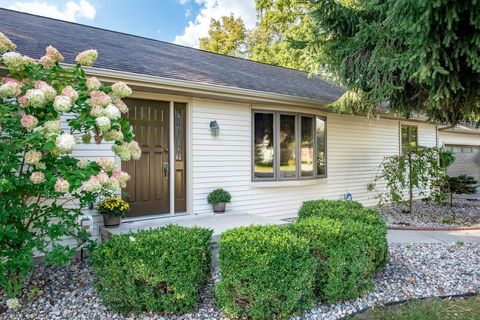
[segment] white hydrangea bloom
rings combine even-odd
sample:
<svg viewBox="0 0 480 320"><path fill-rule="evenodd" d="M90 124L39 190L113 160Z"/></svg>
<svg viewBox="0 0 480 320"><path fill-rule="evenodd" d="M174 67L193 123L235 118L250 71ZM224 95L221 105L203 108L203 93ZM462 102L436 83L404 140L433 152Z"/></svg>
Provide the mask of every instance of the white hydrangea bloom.
<svg viewBox="0 0 480 320"><path fill-rule="evenodd" d="M55 111L60 112L67 112L71 110L72 104L72 100L70 97L66 96L56 96L53 105Z"/></svg>
<svg viewBox="0 0 480 320"><path fill-rule="evenodd" d="M77 166L81 169L85 169L88 165L89 164L87 160L81 160L77 162Z"/></svg>
<svg viewBox="0 0 480 320"><path fill-rule="evenodd" d="M115 106L111 104L107 106L104 111L106 117L107 117L112 120L115 120L120 118L121 117L121 113L119 109Z"/></svg>
<svg viewBox="0 0 480 320"><path fill-rule="evenodd" d="M111 123L110 119L105 116L101 116L101 117L96 118L96 124L99 129L103 132L104 132L108 131L111 127Z"/></svg>
<svg viewBox="0 0 480 320"><path fill-rule="evenodd" d="M34 165L38 164L41 161L42 157L42 156L41 152L34 150L29 150L25 155L25 161L27 164Z"/></svg>
<svg viewBox="0 0 480 320"><path fill-rule="evenodd" d="M125 82L121 82L121 81L116 83L111 86L112 92L115 97L122 98L129 96L132 94L132 91Z"/></svg>
<svg viewBox="0 0 480 320"><path fill-rule="evenodd" d="M16 46L4 33L0 32L0 53L3 53L9 51L14 51L16 50Z"/></svg>
<svg viewBox="0 0 480 320"><path fill-rule="evenodd" d="M103 139L104 137L105 141L118 141L123 140L124 137L122 132L117 130L109 130L108 132L104 133Z"/></svg>
<svg viewBox="0 0 480 320"><path fill-rule="evenodd" d="M28 105L34 108L42 108L46 106L47 100L45 94L42 90L38 89L28 89L25 95L26 96Z"/></svg>
<svg viewBox="0 0 480 320"><path fill-rule="evenodd" d="M19 71L23 70L26 64L26 62L22 55L16 52L7 52L2 55L3 60L3 64L9 69L13 71Z"/></svg>
<svg viewBox="0 0 480 320"><path fill-rule="evenodd" d="M77 64L79 64L85 66L92 67L96 60L97 60L98 54L97 50L90 49L82 52L78 54L75 60Z"/></svg>
<svg viewBox="0 0 480 320"><path fill-rule="evenodd" d="M20 303L18 299L16 298L9 298L6 303L8 308L12 310L15 310L19 308L20 307Z"/></svg>
<svg viewBox="0 0 480 320"><path fill-rule="evenodd" d="M69 134L64 134L60 135L56 138L55 145L58 150L61 154L66 154L71 153L76 143L76 140L74 136Z"/></svg>
<svg viewBox="0 0 480 320"><path fill-rule="evenodd" d="M64 179L60 178L58 178L54 186L54 190L57 192L61 193L65 193L68 192L70 186L68 181Z"/></svg>

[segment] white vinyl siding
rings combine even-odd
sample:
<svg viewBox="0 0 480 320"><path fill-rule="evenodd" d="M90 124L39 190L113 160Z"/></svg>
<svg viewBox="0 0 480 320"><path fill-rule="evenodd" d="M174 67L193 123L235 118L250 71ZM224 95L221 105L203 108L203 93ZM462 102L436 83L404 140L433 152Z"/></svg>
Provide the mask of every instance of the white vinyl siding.
<svg viewBox="0 0 480 320"><path fill-rule="evenodd" d="M353 193L353 199L372 206L377 203L373 193L367 191L367 185L373 182L378 166L385 156L399 154L399 121L382 119L378 120L369 120L364 117L333 114L323 114L327 119L327 178L313 181L296 181L292 184L284 181L251 181L251 109L258 109L252 105L199 99L194 99L193 104L192 152L193 214L211 213L211 209L206 200L207 193L216 188L224 188L232 193L232 203L228 206L229 210L269 216L294 215L303 201L322 198L341 199L346 192ZM429 146L436 146L436 126L415 123L418 127L418 145ZM207 124L212 120L217 120L220 127L219 137L212 137ZM290 112L316 113L315 111L301 110L291 107ZM267 110L275 110L270 106ZM401 123L410 124L406 120Z"/></svg>

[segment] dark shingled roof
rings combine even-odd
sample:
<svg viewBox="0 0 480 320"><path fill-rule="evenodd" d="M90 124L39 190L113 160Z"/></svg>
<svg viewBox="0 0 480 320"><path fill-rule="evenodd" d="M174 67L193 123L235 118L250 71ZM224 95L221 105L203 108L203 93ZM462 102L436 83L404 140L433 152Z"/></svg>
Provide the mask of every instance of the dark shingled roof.
<svg viewBox="0 0 480 320"><path fill-rule="evenodd" d="M53 45L64 55L66 63L73 63L77 53L87 49L97 49L100 55L94 67L188 81L287 95L327 102L335 101L345 90L341 87L336 86L317 77L309 78L306 73L294 70L208 52L165 42L117 32L4 9L0 9L0 31L7 35L17 46L17 51L37 59L45 54L45 48L49 45Z"/></svg>

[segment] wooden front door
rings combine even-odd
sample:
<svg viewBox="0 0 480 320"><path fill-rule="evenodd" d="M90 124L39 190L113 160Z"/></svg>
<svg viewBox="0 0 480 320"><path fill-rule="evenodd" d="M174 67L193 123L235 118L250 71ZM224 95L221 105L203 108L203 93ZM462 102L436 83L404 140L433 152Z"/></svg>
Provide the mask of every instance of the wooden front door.
<svg viewBox="0 0 480 320"><path fill-rule="evenodd" d="M168 151L169 135L169 102L152 101L132 99L124 100L130 109L126 117L133 127L135 135L135 139L139 144L142 150L142 155L140 160L134 161L122 162L122 169L131 175L131 179L128 183L124 191L124 197L128 202L131 208L129 217L157 214L169 213L170 209L169 192L169 170L168 163L169 155Z"/></svg>

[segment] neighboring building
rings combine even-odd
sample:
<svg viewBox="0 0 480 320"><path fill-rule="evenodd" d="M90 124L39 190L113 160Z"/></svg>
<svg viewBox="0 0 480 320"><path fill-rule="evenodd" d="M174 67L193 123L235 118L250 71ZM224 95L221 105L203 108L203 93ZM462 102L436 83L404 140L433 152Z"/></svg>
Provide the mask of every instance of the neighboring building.
<svg viewBox="0 0 480 320"><path fill-rule="evenodd" d="M445 127L439 128L439 146L442 146L454 152L455 158L455 162L448 168L447 175L456 176L464 174L474 176L480 186L480 130L467 125L460 125L455 127ZM477 196L480 196L480 187L477 190ZM467 197L471 197L469 194Z"/></svg>
<svg viewBox="0 0 480 320"><path fill-rule="evenodd" d="M440 131L440 141L436 126L417 119L406 120L387 113L382 113L377 121L360 116L333 114L326 105L343 94L344 89L316 77L310 78L303 72L203 51L154 40L47 18L0 9L0 30L17 44L19 52L39 59L48 45L53 45L64 55L66 63L73 63L77 52L92 48L99 50L99 58L94 68L87 68L86 72L106 82L125 81L134 89L134 94L127 102L130 108L128 116L144 153L140 161L119 164L134 177L126 189L132 208L131 216L188 214L193 215L212 214L205 197L211 190L221 187L232 193L232 202L227 210L265 216L287 217L295 215L302 201L321 198L342 199L347 192L365 205L373 205L378 202L367 188L373 181L380 163L387 156L398 154L404 144L435 146L444 144L480 146L480 135L451 133L460 140L447 140L448 130ZM109 145L79 145L74 154L81 158L96 159L103 156L114 157ZM210 126L215 120L219 127L219 136L212 135Z"/></svg>

